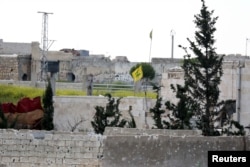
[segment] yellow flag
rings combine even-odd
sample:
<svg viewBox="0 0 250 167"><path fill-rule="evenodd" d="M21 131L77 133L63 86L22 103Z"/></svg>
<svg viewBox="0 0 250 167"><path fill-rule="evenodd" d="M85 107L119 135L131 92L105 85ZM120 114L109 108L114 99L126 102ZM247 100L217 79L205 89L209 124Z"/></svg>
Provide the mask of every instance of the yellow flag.
<svg viewBox="0 0 250 167"><path fill-rule="evenodd" d="M132 73L132 78L133 76L134 82L135 82L139 81L143 76L142 66L139 66L139 67L135 69Z"/></svg>

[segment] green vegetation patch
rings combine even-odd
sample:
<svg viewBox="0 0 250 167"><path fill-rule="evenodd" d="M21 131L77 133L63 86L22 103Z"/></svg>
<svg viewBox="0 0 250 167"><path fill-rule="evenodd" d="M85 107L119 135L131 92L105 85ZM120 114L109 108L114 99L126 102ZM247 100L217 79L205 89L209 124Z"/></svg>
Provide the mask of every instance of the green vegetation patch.
<svg viewBox="0 0 250 167"><path fill-rule="evenodd" d="M38 96L42 96L44 90L40 88L26 87L21 86L5 85L0 85L0 102L2 103L9 102L16 103L21 99L25 97L33 98Z"/></svg>
<svg viewBox="0 0 250 167"><path fill-rule="evenodd" d="M6 85L0 84L0 102L3 103L10 102L15 104L21 99L25 97L33 98L39 96L43 97L42 96L45 90L46 89L40 88L30 87L20 86L10 85ZM143 92L136 92L128 90L114 90L110 91L98 90L94 90L93 93L94 96L104 95L107 93L111 93L113 97L125 97L130 96L141 97L145 97L145 93ZM86 96L86 91L79 90L61 89L57 89L56 91L56 95L59 96ZM156 93L152 92L147 92L147 97L150 98L156 98Z"/></svg>

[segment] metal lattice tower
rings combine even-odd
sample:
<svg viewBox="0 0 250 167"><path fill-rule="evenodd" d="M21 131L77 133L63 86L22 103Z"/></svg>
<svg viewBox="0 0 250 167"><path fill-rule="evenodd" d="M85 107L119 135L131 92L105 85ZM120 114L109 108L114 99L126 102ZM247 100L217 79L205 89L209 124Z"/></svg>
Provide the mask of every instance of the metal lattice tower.
<svg viewBox="0 0 250 167"><path fill-rule="evenodd" d="M47 62L48 46L48 16L49 14L53 14L54 13L42 12L39 11L38 13L42 13L43 14L42 23L42 37L41 41L42 47L42 55L40 59L41 61L40 77L40 81L44 81L47 80Z"/></svg>

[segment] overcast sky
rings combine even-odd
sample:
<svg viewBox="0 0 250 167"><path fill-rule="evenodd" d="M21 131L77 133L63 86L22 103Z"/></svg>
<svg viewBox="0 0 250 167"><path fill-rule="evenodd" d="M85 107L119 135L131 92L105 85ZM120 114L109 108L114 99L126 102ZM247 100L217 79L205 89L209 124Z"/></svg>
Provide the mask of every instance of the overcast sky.
<svg viewBox="0 0 250 167"><path fill-rule="evenodd" d="M170 34L171 30L175 30L174 45L174 57L179 58L183 58L184 52L177 45L189 46L186 39L188 37L193 39L195 30L195 26L193 22L195 14L199 13L201 6L201 0L0 0L0 38L7 42L24 42L41 41L42 21L42 14L38 14L37 11L53 12L54 14L49 16L49 39L56 40L49 50L59 50L63 48L85 49L90 51L91 54L103 54L112 58L116 56L127 56L130 61L149 62L150 42L149 33L153 28L153 35L151 57L171 57L171 38ZM248 56L250 53L250 39L246 48L246 38L250 38L250 0L205 0L209 10L215 10L214 16L220 16L215 26L217 30L215 34L217 51L220 54L241 54L245 55L247 47Z"/></svg>

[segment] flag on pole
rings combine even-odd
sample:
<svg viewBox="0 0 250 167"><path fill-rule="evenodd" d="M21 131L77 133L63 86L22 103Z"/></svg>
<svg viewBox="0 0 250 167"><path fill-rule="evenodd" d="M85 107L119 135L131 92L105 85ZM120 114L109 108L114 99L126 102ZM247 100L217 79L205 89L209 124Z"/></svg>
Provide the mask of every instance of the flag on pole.
<svg viewBox="0 0 250 167"><path fill-rule="evenodd" d="M153 31L152 29L149 36L152 41L152 39Z"/></svg>
<svg viewBox="0 0 250 167"><path fill-rule="evenodd" d="M139 67L135 69L132 73L132 78L133 76L134 82L135 82L139 81L143 76L142 66L140 65Z"/></svg>

